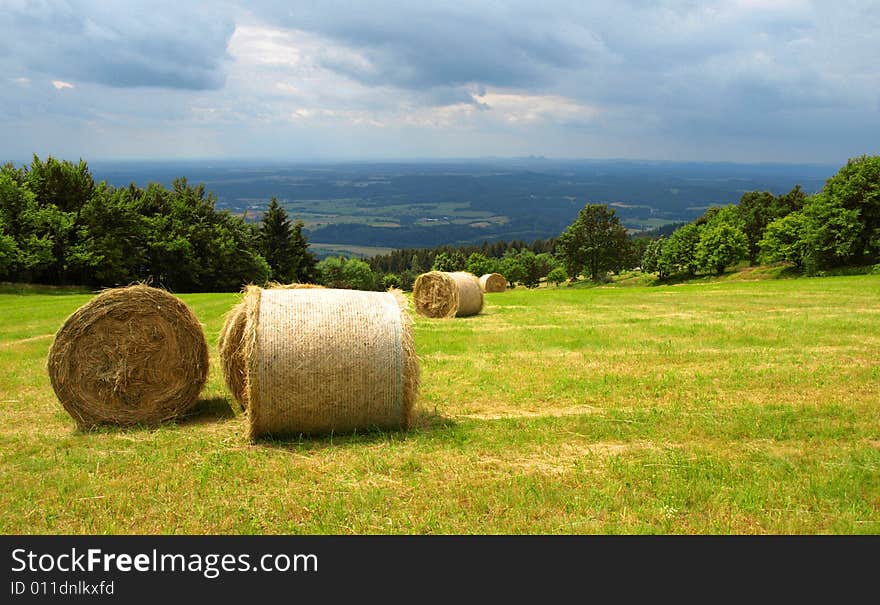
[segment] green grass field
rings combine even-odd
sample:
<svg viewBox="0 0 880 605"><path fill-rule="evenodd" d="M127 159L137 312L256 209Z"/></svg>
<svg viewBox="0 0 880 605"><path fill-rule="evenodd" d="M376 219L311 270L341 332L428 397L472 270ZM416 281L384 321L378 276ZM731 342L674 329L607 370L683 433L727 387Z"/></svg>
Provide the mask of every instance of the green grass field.
<svg viewBox="0 0 880 605"><path fill-rule="evenodd" d="M55 398L44 369L47 351L64 318L91 296L64 291L12 290L0 294L0 530L4 533L191 533L540 533L736 533L880 533L880 275L758 281L733 280L669 286L519 289L489 296L482 316L451 320L416 319L416 340L423 381L415 428L406 433L377 433L249 444L246 438L246 417L231 404L217 365L216 335L237 294L183 294L204 325L212 351L211 374L197 413L186 420L152 429L112 429L80 434Z"/></svg>
<svg viewBox="0 0 880 605"><path fill-rule="evenodd" d="M365 246L325 243L309 242L310 251L317 255L319 258L329 256L338 256L353 257L365 259L372 256L388 254L395 249L388 247Z"/></svg>

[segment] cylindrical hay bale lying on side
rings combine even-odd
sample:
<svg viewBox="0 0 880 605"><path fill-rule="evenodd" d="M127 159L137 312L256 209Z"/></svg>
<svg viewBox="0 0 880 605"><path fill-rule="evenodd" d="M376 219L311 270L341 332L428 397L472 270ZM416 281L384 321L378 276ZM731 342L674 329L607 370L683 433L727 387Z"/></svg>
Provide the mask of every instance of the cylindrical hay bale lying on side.
<svg viewBox="0 0 880 605"><path fill-rule="evenodd" d="M218 345L221 369L225 383L235 398L243 408L247 407L245 384L245 372L244 343L245 329L247 316L245 302L240 302L227 315L218 340Z"/></svg>
<svg viewBox="0 0 880 605"><path fill-rule="evenodd" d="M431 271L418 276L413 287L413 300L415 304L416 311L422 315L432 318L443 318L468 316L479 314L483 306L483 291L477 278L473 274L466 272L450 272Z"/></svg>
<svg viewBox="0 0 880 605"><path fill-rule="evenodd" d="M482 290L489 293L502 292L506 291L507 285L507 281L504 276L498 273L483 274L479 279L479 283Z"/></svg>
<svg viewBox="0 0 880 605"><path fill-rule="evenodd" d="M219 336L218 345L220 357L220 364L225 383L235 398L243 408L247 408L247 395L245 387L245 380L246 376L244 350L245 327L247 319L246 306L246 301L243 300L227 313L225 321ZM270 283L271 288L288 289L324 288L320 285L295 283L291 284Z"/></svg>
<svg viewBox="0 0 880 605"><path fill-rule="evenodd" d="M48 372L54 390L60 402L82 428L103 424L133 425L138 424L153 424L172 419L190 410L195 404L207 377L209 366L207 343L200 323L184 302L164 290L142 285L105 290L73 313L57 333L48 357Z"/></svg>
<svg viewBox="0 0 880 605"><path fill-rule="evenodd" d="M244 371L244 397L247 403L251 440L265 435L314 434L359 430L407 428L418 389L419 371L406 299L398 292L373 292L331 289L264 289L249 287L243 299L245 319L243 343Z"/></svg>

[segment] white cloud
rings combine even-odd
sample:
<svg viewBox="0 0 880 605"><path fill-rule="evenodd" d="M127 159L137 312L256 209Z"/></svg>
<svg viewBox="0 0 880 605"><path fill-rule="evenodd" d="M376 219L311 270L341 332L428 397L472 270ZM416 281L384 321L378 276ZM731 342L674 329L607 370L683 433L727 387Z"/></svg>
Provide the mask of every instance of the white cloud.
<svg viewBox="0 0 880 605"><path fill-rule="evenodd" d="M484 104L490 109L499 113L503 121L513 124L533 124L545 122L553 122L557 123L589 121L597 116L602 110L597 107L580 103L572 99L556 95L541 95L495 92L486 92L481 95L475 95L475 99Z"/></svg>
<svg viewBox="0 0 880 605"><path fill-rule="evenodd" d="M302 65L302 57L297 42L295 33L262 25L244 25L238 24L235 29L230 39L227 49L235 61L251 66L277 66L298 67Z"/></svg>
<svg viewBox="0 0 880 605"><path fill-rule="evenodd" d="M64 81L60 80L52 80L52 85L55 89L60 90L67 89L71 89L75 88L75 85L69 82Z"/></svg>

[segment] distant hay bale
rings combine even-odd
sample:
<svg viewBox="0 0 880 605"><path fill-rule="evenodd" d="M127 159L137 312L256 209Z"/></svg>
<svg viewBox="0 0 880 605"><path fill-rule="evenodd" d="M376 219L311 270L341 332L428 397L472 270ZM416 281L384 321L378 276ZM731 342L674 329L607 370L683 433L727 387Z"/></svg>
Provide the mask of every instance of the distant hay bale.
<svg viewBox="0 0 880 605"><path fill-rule="evenodd" d="M431 271L418 276L413 287L413 299L417 312L427 317L434 318L464 317L479 314L483 306L483 291L477 277L467 272L450 272Z"/></svg>
<svg viewBox="0 0 880 605"><path fill-rule="evenodd" d="M360 430L408 428L418 389L419 368L406 301L400 292L370 292L354 290L249 287L242 302L245 319L241 343L243 364L243 398L247 403L251 440L265 435L314 434ZM234 311L229 321L236 323Z"/></svg>
<svg viewBox="0 0 880 605"><path fill-rule="evenodd" d="M483 274L479 279L479 283L483 291L489 293L502 292L506 291L507 285L507 281L504 276L498 273Z"/></svg>
<svg viewBox="0 0 880 605"><path fill-rule="evenodd" d="M220 365L225 383L237 401L243 408L247 408L246 376L244 350L245 327L247 318L246 307L246 301L242 300L228 312L218 340L218 346L220 358ZM268 287L278 289L298 289L325 288L320 285L299 283L285 284L274 282L269 282Z"/></svg>
<svg viewBox="0 0 880 605"><path fill-rule="evenodd" d="M207 377L209 366L207 345L201 325L186 304L166 291L144 285L107 289L81 307L68 318L56 335L48 356L48 372L54 390L60 402L82 429L101 424L133 425L138 424L154 424L175 418L191 409L195 404Z"/></svg>

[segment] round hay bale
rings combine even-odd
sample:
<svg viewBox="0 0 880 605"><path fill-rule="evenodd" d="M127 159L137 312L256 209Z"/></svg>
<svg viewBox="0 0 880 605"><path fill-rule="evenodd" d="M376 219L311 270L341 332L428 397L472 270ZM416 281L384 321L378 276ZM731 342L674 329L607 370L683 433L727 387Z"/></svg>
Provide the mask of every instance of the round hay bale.
<svg viewBox="0 0 880 605"><path fill-rule="evenodd" d="M431 271L418 276L413 287L413 298L417 312L426 317L435 318L462 317L478 314L483 308L483 291L478 280L473 274L466 272L449 272Z"/></svg>
<svg viewBox="0 0 880 605"><path fill-rule="evenodd" d="M60 402L82 429L99 424L153 424L172 419L190 410L195 404L207 377L209 366L207 343L201 325L186 304L166 291L143 285L107 289L81 307L68 318L56 335L48 356L48 372L54 390Z"/></svg>
<svg viewBox="0 0 880 605"><path fill-rule="evenodd" d="M246 376L244 350L245 327L247 318L246 307L246 302L242 301L228 312L218 340L218 346L220 357L220 365L225 383L242 408L247 408ZM324 288L320 285L295 283L289 284L283 284L276 282L269 282L270 288L279 289L297 289Z"/></svg>
<svg viewBox="0 0 880 605"><path fill-rule="evenodd" d="M479 279L479 283L482 290L489 293L502 292L506 291L507 285L507 281L504 276L498 273L483 274Z"/></svg>
<svg viewBox="0 0 880 605"><path fill-rule="evenodd" d="M263 289L252 287L247 290L243 301L246 318L243 336L245 385L251 440L265 435L314 434L372 429L404 429L409 426L412 408L418 391L419 368L406 301L401 292L375 292L333 289Z"/></svg>
<svg viewBox="0 0 880 605"><path fill-rule="evenodd" d="M300 289L321 288L325 288L325 286L317 284L305 283L292 283L286 284L279 282L271 281L267 283L268 288L275 289L279 288L282 289Z"/></svg>
<svg viewBox="0 0 880 605"><path fill-rule="evenodd" d="M241 302L228 312L218 340L218 346L220 358L220 365L225 383L235 398L243 408L247 407L246 397L243 346L243 340L245 332L246 318L246 309L245 304Z"/></svg>

